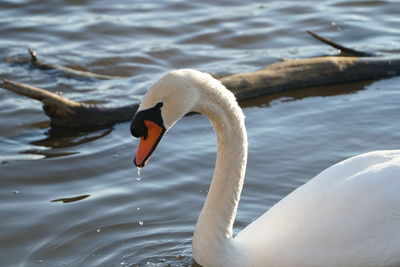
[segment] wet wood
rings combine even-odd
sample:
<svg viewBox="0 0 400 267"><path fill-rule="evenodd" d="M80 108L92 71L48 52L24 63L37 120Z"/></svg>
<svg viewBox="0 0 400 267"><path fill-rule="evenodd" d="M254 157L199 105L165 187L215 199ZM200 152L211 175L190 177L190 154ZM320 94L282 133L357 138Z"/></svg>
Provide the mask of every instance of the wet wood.
<svg viewBox="0 0 400 267"><path fill-rule="evenodd" d="M400 58L370 57L346 57L330 56L311 58L287 60L272 64L263 69L257 71L232 75L220 78L221 82L234 93L239 100L246 100L270 94L308 87L339 84L361 81L375 80L394 76L400 74Z"/></svg>
<svg viewBox="0 0 400 267"><path fill-rule="evenodd" d="M265 68L257 71L231 75L219 78L222 83L235 94L239 101L246 100L280 92L309 87L338 84L379 79L394 76L400 74L400 59L380 57L343 57L332 56L301 59L287 60L269 65ZM116 123L130 120L138 108L138 104L112 108L101 107L97 105L75 102L43 89L20 83L4 80L0 86L7 90L41 101L45 112L50 117L52 126L76 128L106 127Z"/></svg>
<svg viewBox="0 0 400 267"><path fill-rule="evenodd" d="M0 86L5 89L27 97L41 101L43 104L43 109L46 115L50 117L50 125L56 127L61 127L85 129L94 128L102 128L111 126L116 123L130 120L138 108L138 103L120 107L107 108L96 105L77 102L73 101L61 96L43 89L35 87L25 84L7 80L3 80Z"/></svg>
<svg viewBox="0 0 400 267"><path fill-rule="evenodd" d="M31 63L36 67L43 69L57 70L61 72L65 75L71 77L100 79L103 80L108 80L122 78L122 77L108 75L95 73L86 71L79 70L67 67L57 64L46 62L43 61L39 59L35 51L31 49L28 50L28 51L31 57Z"/></svg>
<svg viewBox="0 0 400 267"><path fill-rule="evenodd" d="M97 79L108 80L113 79L124 78L123 77L99 74L87 71L78 70L73 68L67 67L57 64L51 63L44 61L38 57L36 52L32 49L28 49L30 56L30 62L33 66L41 69L56 70L66 76L76 78L84 78ZM325 37L321 36L313 31L307 30L306 32L311 36L317 40L323 43L333 47L340 51L340 56L349 56L364 57L377 56L376 53L362 51L354 49L344 46Z"/></svg>
<svg viewBox="0 0 400 267"><path fill-rule="evenodd" d="M352 56L348 57L338 56L332 56L301 59L291 59L271 64L260 70L252 72L234 74L218 78L226 87L234 93L239 101L253 99L272 94L298 89L319 86L324 86L362 81L368 81L400 75L400 58L384 57L378 57L373 54L356 50L342 46L312 32L308 32L315 38L349 54L362 55L362 57ZM75 102L43 89L5 79L0 85L4 89L41 101L45 112L50 118L51 126L84 129L108 127L116 123L131 120L138 107L137 103L126 106L108 108L97 105ZM40 62L32 50L31 54L33 60L45 67L53 68L69 72L64 67ZM97 78L104 77L85 73L83 77L93 77Z"/></svg>
<svg viewBox="0 0 400 267"><path fill-rule="evenodd" d="M332 40L325 37L323 37L313 31L307 30L306 32L319 41L320 41L339 50L340 51L340 55L345 56L369 57L372 56L378 56L378 54L373 52L370 52L362 51L350 48L342 45Z"/></svg>

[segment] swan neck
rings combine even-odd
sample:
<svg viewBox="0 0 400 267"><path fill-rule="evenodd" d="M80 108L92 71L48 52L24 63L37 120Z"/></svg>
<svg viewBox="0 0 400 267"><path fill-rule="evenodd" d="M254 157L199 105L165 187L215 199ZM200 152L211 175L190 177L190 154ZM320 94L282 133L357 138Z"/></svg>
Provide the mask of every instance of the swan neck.
<svg viewBox="0 0 400 267"><path fill-rule="evenodd" d="M242 111L234 100L234 103L227 101L227 103L220 101L211 107L207 107L202 113L206 115L211 121L216 133L217 141L217 155L214 173L207 198L198 220L193 241L193 254L203 253L210 255L211 251L220 255L224 254L229 246L232 238L232 231L243 183L247 159L247 136L244 123L244 116Z"/></svg>

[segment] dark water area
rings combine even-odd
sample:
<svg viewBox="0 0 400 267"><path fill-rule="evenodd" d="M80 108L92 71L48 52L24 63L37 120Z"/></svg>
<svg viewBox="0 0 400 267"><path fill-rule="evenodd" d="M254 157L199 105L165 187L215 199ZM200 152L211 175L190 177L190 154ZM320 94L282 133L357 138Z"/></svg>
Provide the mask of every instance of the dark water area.
<svg viewBox="0 0 400 267"><path fill-rule="evenodd" d="M283 59L336 54L335 50L312 39L304 31L312 30L353 48L395 56L400 54L400 1L395 1L221 1L76 1L2 0L0 4L0 78L23 82L57 92L70 99L113 106L139 102L145 91L167 71L179 68L193 68L217 74L225 74L254 70ZM185 117L165 137L139 179L132 162L137 142L130 135L128 121L103 130L75 133L51 130L38 102L0 89L0 266L191 266L191 240L197 218L206 196L215 161L215 138L209 122L200 115ZM374 150L399 148L400 132L400 78L326 88L308 89L265 98L244 108L249 138L249 160L245 183L235 226L236 233L289 193L335 162L360 153ZM69 78L56 71L38 69L26 63L16 63L27 58L27 48L32 48L46 61L98 73L122 76L127 78L107 81Z"/></svg>

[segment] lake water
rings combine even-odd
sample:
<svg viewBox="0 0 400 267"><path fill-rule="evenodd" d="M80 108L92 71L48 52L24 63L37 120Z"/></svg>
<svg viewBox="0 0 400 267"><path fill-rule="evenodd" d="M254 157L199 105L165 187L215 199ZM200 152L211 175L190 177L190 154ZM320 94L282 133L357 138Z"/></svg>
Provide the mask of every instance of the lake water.
<svg viewBox="0 0 400 267"><path fill-rule="evenodd" d="M334 0L322 1L168 1L77 1L1 0L0 5L0 77L27 83L61 93L70 99L114 106L138 102L148 87L169 70L179 68L193 68L217 74L225 74L255 70L283 58L298 58L334 54L335 50L315 41L305 33L308 28L351 47L393 55L400 55L400 1L363 1ZM137 143L130 135L129 122L117 124L113 128L86 133L69 133L51 130L39 103L0 89L0 266L43 266L50 267L73 266L188 266L192 265L191 240L197 218L206 196L215 161L215 138L209 122L200 115L186 117L167 133L139 180L132 162ZM399 148L400 132L400 77L380 81L297 91L266 98L244 109L249 138L249 161L245 184L234 229L238 231L263 213L283 197L330 165L353 155L373 150ZM34 48L40 57L47 61L90 71L128 77L123 79L102 81L67 78L55 71L38 70L27 64L12 63L27 56L26 48Z"/></svg>

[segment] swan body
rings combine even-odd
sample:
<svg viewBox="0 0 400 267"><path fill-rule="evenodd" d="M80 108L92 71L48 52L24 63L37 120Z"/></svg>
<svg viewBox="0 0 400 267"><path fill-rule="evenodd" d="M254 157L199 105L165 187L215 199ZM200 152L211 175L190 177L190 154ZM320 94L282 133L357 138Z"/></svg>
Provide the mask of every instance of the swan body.
<svg viewBox="0 0 400 267"><path fill-rule="evenodd" d="M284 198L233 238L232 232L233 224L243 184L247 158L247 138L244 122L244 116L232 93L210 75L193 70L177 70L168 73L147 92L131 124L132 135L141 138L135 160L137 166L144 166L166 130L187 113L192 111L205 114L211 121L217 135L217 153L216 166L208 195L197 222L193 240L193 255L196 262L205 267L224 266L253 267L282 266L295 267L308 266L400 266L400 150L376 151L353 157L331 166Z"/></svg>

